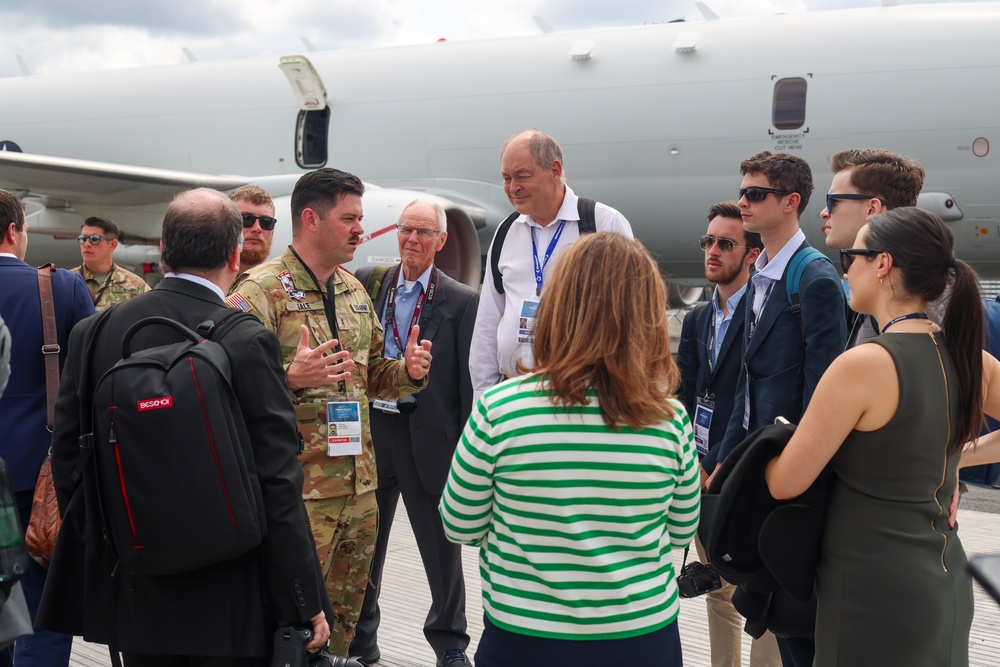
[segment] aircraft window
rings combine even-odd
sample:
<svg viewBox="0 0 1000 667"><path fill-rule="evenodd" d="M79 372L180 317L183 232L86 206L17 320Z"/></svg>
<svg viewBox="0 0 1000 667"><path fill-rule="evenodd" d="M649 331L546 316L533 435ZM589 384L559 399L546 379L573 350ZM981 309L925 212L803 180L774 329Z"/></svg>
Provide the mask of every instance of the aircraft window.
<svg viewBox="0 0 1000 667"><path fill-rule="evenodd" d="M330 115L330 110L328 106L320 110L300 110L297 118L295 155L298 166L304 169L313 169L325 166L328 158L328 134Z"/></svg>
<svg viewBox="0 0 1000 667"><path fill-rule="evenodd" d="M779 79L775 85L773 103L773 124L776 129L783 130L793 130L804 126L806 101L807 83L803 77Z"/></svg>

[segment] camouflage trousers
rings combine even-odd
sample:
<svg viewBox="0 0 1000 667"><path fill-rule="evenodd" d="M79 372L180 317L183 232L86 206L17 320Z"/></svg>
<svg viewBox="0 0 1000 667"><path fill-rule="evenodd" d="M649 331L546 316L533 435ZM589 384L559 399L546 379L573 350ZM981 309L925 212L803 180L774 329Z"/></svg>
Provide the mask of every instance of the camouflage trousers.
<svg viewBox="0 0 1000 667"><path fill-rule="evenodd" d="M326 588L334 614L329 647L332 654L346 656L361 612L377 538L378 510L374 491L362 494L320 499L304 499L323 572Z"/></svg>

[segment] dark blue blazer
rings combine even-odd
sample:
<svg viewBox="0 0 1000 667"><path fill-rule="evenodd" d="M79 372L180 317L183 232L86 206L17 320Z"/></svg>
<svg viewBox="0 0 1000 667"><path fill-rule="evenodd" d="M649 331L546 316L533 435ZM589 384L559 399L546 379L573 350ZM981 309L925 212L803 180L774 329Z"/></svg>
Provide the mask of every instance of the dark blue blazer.
<svg viewBox="0 0 1000 667"><path fill-rule="evenodd" d="M846 302L840 276L829 261L816 260L807 264L800 278L799 289L801 323L792 313L787 291L787 271L770 292L751 339L743 338L743 364L737 384L733 410L718 455L720 462L744 439L748 431L743 429L744 409L748 384L750 409L749 432L771 423L780 416L797 425L820 378L830 364L845 348L847 337L847 325L844 317ZM747 305L745 310L746 332L750 332L753 313L754 286L751 279L745 298ZM809 245L804 241L799 250Z"/></svg>
<svg viewBox="0 0 1000 667"><path fill-rule="evenodd" d="M49 449L51 437L46 428L46 395L44 361L41 351L43 340L40 302L36 269L21 260L8 256L1 256L0 262L0 312L12 336L11 375L0 401L0 455L7 465L15 491L26 491L34 488L41 464ZM65 359L70 331L77 322L94 313L93 303L82 276L62 269L52 274L52 282L58 340L60 347L60 369Z"/></svg>
<svg viewBox="0 0 1000 667"><path fill-rule="evenodd" d="M689 311L683 321L676 361L681 373L681 384L678 394L693 423L697 397L707 397L715 406L709 432L709 454L702 458L702 466L709 472L713 471L717 462L718 446L725 434L734 405L733 401L741 366L742 342L745 337L746 292L738 302L730 323L722 340L718 359L714 368L710 368L709 360L710 356L709 344L715 311L710 303L703 308Z"/></svg>

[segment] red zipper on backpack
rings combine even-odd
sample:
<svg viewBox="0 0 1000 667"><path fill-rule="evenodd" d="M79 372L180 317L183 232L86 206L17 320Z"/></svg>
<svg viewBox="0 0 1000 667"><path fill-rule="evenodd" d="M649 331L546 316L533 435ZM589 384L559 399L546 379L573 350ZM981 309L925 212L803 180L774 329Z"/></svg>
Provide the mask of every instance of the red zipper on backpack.
<svg viewBox="0 0 1000 667"><path fill-rule="evenodd" d="M134 544L133 548L140 549L144 547L139 543L127 492L123 473L118 441L115 434L114 428L115 410L118 406L109 406L110 419L109 436L109 441L113 446L120 486L131 531L133 536Z"/></svg>
<svg viewBox="0 0 1000 667"><path fill-rule="evenodd" d="M188 357L190 368L203 414L207 433L217 468L220 484L226 503L230 517L238 542L241 542L239 531L232 508L227 487L222 472L207 411L200 388L192 357Z"/></svg>

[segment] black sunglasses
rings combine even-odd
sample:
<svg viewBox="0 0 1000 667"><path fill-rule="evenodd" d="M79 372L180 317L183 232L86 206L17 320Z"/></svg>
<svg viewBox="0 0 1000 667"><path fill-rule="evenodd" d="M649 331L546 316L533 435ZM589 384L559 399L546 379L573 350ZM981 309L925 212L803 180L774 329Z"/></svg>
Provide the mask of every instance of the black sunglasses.
<svg viewBox="0 0 1000 667"><path fill-rule="evenodd" d="M721 252L729 252L736 248L743 248L747 246L737 246L734 240L722 237L717 237L710 235L705 235L699 238L699 244L701 249L706 251L711 248L713 244L717 244Z"/></svg>
<svg viewBox="0 0 1000 667"><path fill-rule="evenodd" d="M883 206L888 206L887 202L883 198L868 194L850 194L826 194L827 211L831 213L837 200L848 200L859 201L871 199L877 199L881 202Z"/></svg>
<svg viewBox="0 0 1000 667"><path fill-rule="evenodd" d="M268 216L258 216L248 213L242 213L242 221L243 227L248 229L253 227L255 223L259 220L261 228L266 231L270 231L273 230L277 222L276 218Z"/></svg>
<svg viewBox="0 0 1000 667"><path fill-rule="evenodd" d="M78 241L81 246L85 244L88 240L92 245L99 245L102 239L110 241L114 239L102 235L96 234L84 235L82 234L77 237Z"/></svg>
<svg viewBox="0 0 1000 667"><path fill-rule="evenodd" d="M748 187L739 189L739 199L746 198L748 202L758 203L764 201L768 194L786 195L794 193L791 191L786 191L770 188L755 186Z"/></svg>
<svg viewBox="0 0 1000 667"><path fill-rule="evenodd" d="M846 275L856 256L863 256L869 259L873 259L885 251L877 249L859 249L852 248L848 249L842 249L839 251L842 270Z"/></svg>

